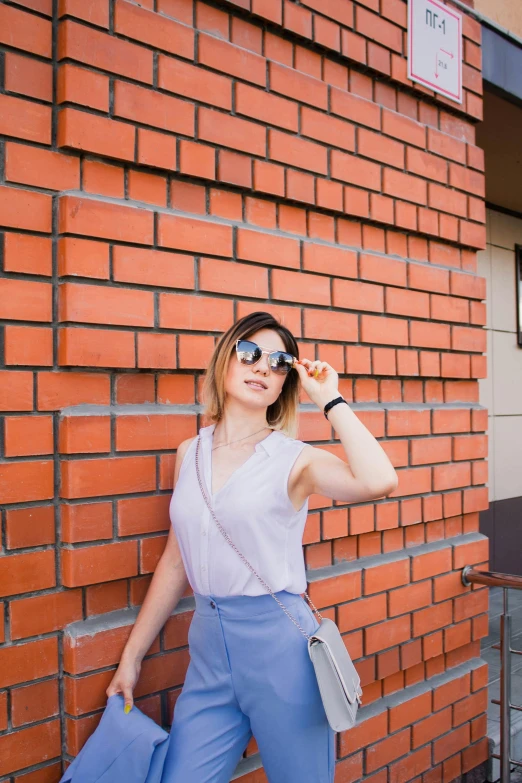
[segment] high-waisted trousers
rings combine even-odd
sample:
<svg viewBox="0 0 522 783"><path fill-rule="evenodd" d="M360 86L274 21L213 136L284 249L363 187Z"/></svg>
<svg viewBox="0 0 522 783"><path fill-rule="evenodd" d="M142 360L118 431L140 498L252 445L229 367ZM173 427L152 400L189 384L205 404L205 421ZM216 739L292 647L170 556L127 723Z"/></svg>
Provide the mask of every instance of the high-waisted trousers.
<svg viewBox="0 0 522 783"><path fill-rule="evenodd" d="M333 783L335 764L335 732L328 724L312 663L309 657L306 639L269 594L219 597L195 593L196 606L188 633L190 660L183 688L175 704L169 743L161 783L228 783L250 739L254 736L269 783ZM320 623L302 596L282 590L275 594L309 635Z"/></svg>

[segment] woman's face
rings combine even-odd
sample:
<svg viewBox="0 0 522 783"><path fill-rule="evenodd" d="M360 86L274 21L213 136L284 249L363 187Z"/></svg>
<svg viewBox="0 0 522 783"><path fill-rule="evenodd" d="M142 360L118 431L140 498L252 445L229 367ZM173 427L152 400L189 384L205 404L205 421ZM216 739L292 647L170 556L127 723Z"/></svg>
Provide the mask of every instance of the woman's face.
<svg viewBox="0 0 522 783"><path fill-rule="evenodd" d="M282 389L286 376L272 371L268 362L268 356L265 352L255 365L245 365L237 361L235 347L229 363L227 375L225 379L225 392L248 406L254 407L265 408L275 402ZM261 329L247 337L264 350L272 351L277 350L287 350L281 337L276 331L269 329Z"/></svg>

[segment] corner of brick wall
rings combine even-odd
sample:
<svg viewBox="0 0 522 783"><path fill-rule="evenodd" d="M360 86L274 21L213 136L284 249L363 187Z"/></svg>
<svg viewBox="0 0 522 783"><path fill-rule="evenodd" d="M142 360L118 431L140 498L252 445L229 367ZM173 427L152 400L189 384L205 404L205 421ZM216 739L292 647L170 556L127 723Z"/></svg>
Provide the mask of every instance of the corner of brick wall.
<svg viewBox="0 0 522 783"><path fill-rule="evenodd" d="M485 280L477 275L476 252L485 245L484 156L475 143L475 124L482 116L480 24L464 14L464 101L461 107L406 79L406 0L140 0L9 0L0 3L0 331L0 505L0 782L54 783L97 725L105 702L105 692L165 544L175 451L180 442L198 432L203 371L220 332L249 311L269 309L294 331L302 355L329 361L339 370L341 391L390 456L401 480L395 493L376 503L347 505L313 495L304 538L311 600L338 623L364 682L364 702L356 729L337 735L338 781L449 783L481 765L486 758L487 666L480 660L480 639L487 634L487 590L462 587L462 566L488 563L488 542L478 531L479 512L487 507L487 411L479 405L478 379L485 377ZM194 606L189 589L149 650L135 694L139 707L168 728L188 663L187 632ZM342 456L342 447L321 413L304 406L298 436ZM234 777L250 783L266 780L252 739Z"/></svg>

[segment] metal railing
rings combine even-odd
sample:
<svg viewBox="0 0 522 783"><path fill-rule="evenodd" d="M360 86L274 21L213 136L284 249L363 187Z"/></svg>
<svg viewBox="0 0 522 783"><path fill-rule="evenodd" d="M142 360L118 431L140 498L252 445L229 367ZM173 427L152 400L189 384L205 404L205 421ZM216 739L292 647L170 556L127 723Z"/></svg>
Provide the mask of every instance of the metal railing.
<svg viewBox="0 0 522 783"><path fill-rule="evenodd" d="M462 581L464 585L478 584L490 587L503 587L503 613L500 620L500 644L493 645L493 649L499 649L501 656L500 691L500 700L492 699L491 702L500 706L500 754L492 754L493 758L499 759L501 772L500 783L509 783L510 777L511 765L522 767L522 761L517 761L511 758L511 710L522 711L522 706L511 704L511 654L522 655L522 650L513 650L511 646L512 620L509 610L508 588L522 590L522 577L514 575L485 571L479 571L470 566L466 566L462 573Z"/></svg>

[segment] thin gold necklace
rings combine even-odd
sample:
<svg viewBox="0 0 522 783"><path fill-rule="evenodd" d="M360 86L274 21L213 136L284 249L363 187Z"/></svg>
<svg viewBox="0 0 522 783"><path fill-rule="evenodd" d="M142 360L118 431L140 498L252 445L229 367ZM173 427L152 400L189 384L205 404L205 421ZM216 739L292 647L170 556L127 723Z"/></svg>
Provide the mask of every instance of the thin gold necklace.
<svg viewBox="0 0 522 783"><path fill-rule="evenodd" d="M255 432L250 434L250 435L244 437L224 444L221 444L212 448L212 451L217 449L223 446L226 446L231 444L245 439L252 436L253 435L258 433L267 428L272 429L274 428L269 428L267 424L266 426Z"/></svg>

